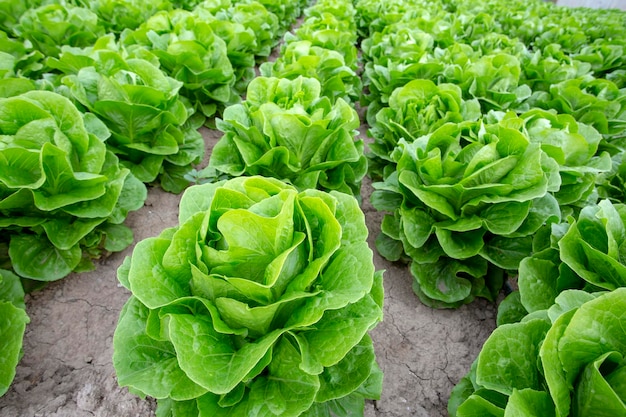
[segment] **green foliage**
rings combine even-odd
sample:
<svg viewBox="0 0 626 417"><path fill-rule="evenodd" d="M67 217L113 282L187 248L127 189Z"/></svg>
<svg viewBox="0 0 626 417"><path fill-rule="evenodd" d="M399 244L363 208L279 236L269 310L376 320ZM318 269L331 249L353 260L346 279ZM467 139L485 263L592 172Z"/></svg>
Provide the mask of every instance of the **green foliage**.
<svg viewBox="0 0 626 417"><path fill-rule="evenodd" d="M262 175L289 181L299 189L316 188L328 191L336 190L359 196L361 181L366 172L367 163L363 153L363 141L355 139L359 121L356 111L340 98L333 103L329 98L322 95L320 84L316 79L300 77L293 79L258 77L250 83L245 102L227 108L216 126L225 133L213 149L206 173L216 170L231 176L248 175Z"/></svg>
<svg viewBox="0 0 626 417"><path fill-rule="evenodd" d="M371 202L377 209L391 212L382 223L382 234L377 240L377 249L388 259L397 260L405 256L412 261L411 270L416 279L414 288L424 302L453 306L470 301L477 295L493 298L493 290L498 291L502 278L495 274L493 283L487 282L488 262L504 270L516 270L520 260L531 253L531 237L545 222L561 218L559 206L550 193L558 190L561 182L557 163L545 153L539 143L534 143L523 133L504 124L485 124L481 122L446 123L431 134L419 138L410 143L402 138L392 156L397 165L397 170L388 176L383 183L375 183Z"/></svg>
<svg viewBox="0 0 626 417"><path fill-rule="evenodd" d="M214 116L215 111L240 100L233 88L236 80L232 65L227 52L227 46L223 39L215 34L210 24L183 10L175 10L170 12L159 12L134 31L125 31L122 36L122 43L128 49L130 54L141 58L143 47L152 52L158 59L161 68L166 74L182 83L180 94L190 100L194 107L206 117ZM247 64L253 65L254 59Z"/></svg>
<svg viewBox="0 0 626 417"><path fill-rule="evenodd" d="M280 34L284 32L281 28L281 20L277 15L260 3L255 1L248 2L238 2L228 8L215 13L215 17L222 21L229 21L243 25L246 29L251 31L255 34L256 40L256 45L254 52L255 56L262 57L268 57L271 53L272 49L277 45ZM202 5L195 9L194 13L199 13L201 9ZM204 18L204 13L199 15Z"/></svg>
<svg viewBox="0 0 626 417"><path fill-rule="evenodd" d="M397 89L390 96L388 106L381 109L375 116L375 121L371 123L372 127L368 133L374 138L374 142L369 144L371 153L369 170L372 177L382 177L389 173L396 167L391 155L401 138L410 143L422 136L432 132L446 123L459 123L465 121L476 121L481 116L480 107L476 99L467 101L462 99L462 91L457 85L444 83L437 85L431 81L423 79L416 79Z"/></svg>
<svg viewBox="0 0 626 417"><path fill-rule="evenodd" d="M129 211L141 207L146 197L145 187L134 178L127 169L120 167L117 157L106 149L105 142L110 132L93 115L80 113L69 100L55 93L43 91L30 91L18 96L0 99L0 217L1 241L9 244L8 251L13 269L22 277L45 281L61 279L73 271L92 267L91 260L108 251L119 251L132 243L132 232L121 224Z"/></svg>
<svg viewBox="0 0 626 417"><path fill-rule="evenodd" d="M114 363L120 384L140 395L148 395L158 399L160 415L262 416L328 415L330 411L346 416L363 409L364 398L379 398L381 374L376 364L372 344L367 332L382 319L382 273L375 272L363 215L355 198L342 193L311 190L300 192L277 180L260 177L242 177L224 182L193 186L186 191L181 200L178 226L139 243L118 271L119 279L133 294L122 311L114 339Z"/></svg>
<svg viewBox="0 0 626 417"><path fill-rule="evenodd" d="M361 87L361 82L355 71L346 63L346 58L340 52L313 45L312 41L302 40L288 42L281 52L281 57L275 61L263 63L260 67L261 76L285 78L292 80L301 77L317 78L322 86L321 95L325 96L334 101L340 98L348 102L356 101L360 95Z"/></svg>
<svg viewBox="0 0 626 417"><path fill-rule="evenodd" d="M111 131L111 136L107 141L107 147L120 158L122 165L130 169L139 180L147 184L158 179L164 190L179 193L189 184L184 176L194 163L200 162L204 152L204 143L196 121L188 120L193 113L188 101L182 99L179 93L183 83L164 74L156 63L140 58L124 58L123 54L112 49L107 43L108 39L104 38L92 48L82 49L66 49L57 60L49 64L69 74L62 78L62 83L67 89L67 94L83 107L100 118Z"/></svg>
<svg viewBox="0 0 626 417"><path fill-rule="evenodd" d="M0 323L0 348L3 353L0 357L0 396L4 394L8 389L15 375L15 369L22 353L22 344L25 327L29 322L29 317L25 314L24 295L24 291L20 282L19 277L7 270L0 269L0 315L3 319Z"/></svg>
<svg viewBox="0 0 626 417"><path fill-rule="evenodd" d="M19 22L13 29L20 38L31 42L35 49L47 56L59 56L61 44L76 47L85 47L93 45L98 38L104 35L104 26L99 20L95 13L86 8L62 4L51 4L28 10L20 17Z"/></svg>
<svg viewBox="0 0 626 417"><path fill-rule="evenodd" d="M125 29L135 29L143 23L150 17L159 11L171 9L172 5L169 0L156 0L147 2L140 0L75 0L80 4L96 13L105 28L107 32L120 33Z"/></svg>
<svg viewBox="0 0 626 417"><path fill-rule="evenodd" d="M572 290L562 292L550 307L525 318L521 322L499 326L486 341L470 373L452 392L449 405L450 416L459 417L481 415L507 416L511 415L572 416L626 416L624 384L626 341L624 310L626 306L626 288L620 288L610 292L590 293Z"/></svg>

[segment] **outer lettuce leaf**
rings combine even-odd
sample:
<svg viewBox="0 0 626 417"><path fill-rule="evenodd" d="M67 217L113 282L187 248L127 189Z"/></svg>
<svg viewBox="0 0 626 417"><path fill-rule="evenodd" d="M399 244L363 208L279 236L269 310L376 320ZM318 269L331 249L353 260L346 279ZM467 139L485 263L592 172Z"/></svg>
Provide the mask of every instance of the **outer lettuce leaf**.
<svg viewBox="0 0 626 417"><path fill-rule="evenodd" d="M26 324L28 324L30 320L25 312L24 297L24 293L18 276L6 270L0 270L0 314L3 318L0 328L0 344L3 353L0 359L0 396L4 394L8 389L15 375L15 369L22 355L22 342Z"/></svg>

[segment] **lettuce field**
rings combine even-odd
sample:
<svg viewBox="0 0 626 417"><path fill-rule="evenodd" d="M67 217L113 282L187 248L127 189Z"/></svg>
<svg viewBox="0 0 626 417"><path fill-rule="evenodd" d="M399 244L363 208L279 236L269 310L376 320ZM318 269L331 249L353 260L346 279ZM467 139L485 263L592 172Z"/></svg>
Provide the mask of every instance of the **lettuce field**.
<svg viewBox="0 0 626 417"><path fill-rule="evenodd" d="M157 0L0 0L0 416L155 416L162 417L277 416L626 417L626 19L626 11L560 7L546 1L460 0Z"/></svg>

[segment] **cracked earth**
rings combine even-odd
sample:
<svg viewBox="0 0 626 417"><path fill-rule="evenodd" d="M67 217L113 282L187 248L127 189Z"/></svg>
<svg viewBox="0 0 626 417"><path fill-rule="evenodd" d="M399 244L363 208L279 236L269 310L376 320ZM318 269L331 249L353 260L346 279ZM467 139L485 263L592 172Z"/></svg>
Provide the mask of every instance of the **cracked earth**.
<svg viewBox="0 0 626 417"><path fill-rule="evenodd" d="M126 256L131 254L132 247L123 252L112 255L98 265L95 271L67 277L27 296L27 312L31 319L24 338L24 355L17 369L17 375L11 388L0 400L0 417L133 417L154 415L155 404L152 400L139 398L118 387L112 362L112 339L120 310L130 293L118 284L116 270ZM365 415L369 417L435 417L447 415L446 406L450 390L467 371L486 339L495 327L495 306L481 299L455 310L434 310L421 304L411 289L412 278L406 265L390 263L373 252L376 269L384 269L385 304L384 319L372 332L378 361L385 375L382 399L368 404ZM176 225L179 197L154 188L150 190L144 208L130 214L126 223L134 230L136 242L159 234L164 228ZM366 179L362 188L363 209L370 232L369 243L374 250L374 240L379 231L382 214L375 211L368 202L372 184ZM219 132L204 129L203 133L210 149L219 137ZM360 133L364 137L365 127Z"/></svg>

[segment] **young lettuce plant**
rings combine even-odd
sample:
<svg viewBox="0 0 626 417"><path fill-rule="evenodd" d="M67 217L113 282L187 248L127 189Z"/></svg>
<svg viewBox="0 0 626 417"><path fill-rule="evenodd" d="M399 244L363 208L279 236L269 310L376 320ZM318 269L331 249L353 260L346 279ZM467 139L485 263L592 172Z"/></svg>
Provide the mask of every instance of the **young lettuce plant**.
<svg viewBox="0 0 626 417"><path fill-rule="evenodd" d="M389 106L381 109L376 115L376 120L368 133L374 138L374 142L369 144L371 154L369 167L370 175L382 177L388 176L391 171L395 169L395 163L391 160L391 155L401 137L410 142L435 130L446 123L459 123L463 121L476 121L481 117L480 106L477 100L463 101L461 89L457 85L443 83L438 85L429 80L417 79L395 90L389 99Z"/></svg>
<svg viewBox="0 0 626 417"><path fill-rule="evenodd" d="M299 77L307 77L316 78L322 85L321 95L330 98L333 102L340 98L348 102L354 102L359 99L362 87L361 81L355 71L346 64L345 58L340 52L313 45L311 41L301 40L287 43L281 52L281 57L275 61L262 63L259 70L264 77L272 77L285 78L293 80Z"/></svg>
<svg viewBox="0 0 626 417"><path fill-rule="evenodd" d="M623 142L623 138L626 131L626 91L617 87L613 82L606 79L597 79L590 75L586 75L578 78L566 80L550 86L549 92L536 92L527 100L529 106L555 110L559 113L570 114L578 121L592 126L604 136L607 142L603 146L609 148L617 148L611 153L623 151L626 147Z"/></svg>
<svg viewBox="0 0 626 417"><path fill-rule="evenodd" d="M111 36L101 39L93 48L79 49L65 49L58 60L48 60L49 64L67 73L61 80L69 96L104 122L112 133L106 146L119 157L123 165L130 169L137 178L146 184L157 180L166 191L178 193L190 184L183 176L190 170L192 164L200 162L204 153L204 142L198 130L198 121L189 119L194 111L190 104L179 95L183 83L168 76L159 68L158 64L141 58L125 58L122 53L114 50Z"/></svg>
<svg viewBox="0 0 626 417"><path fill-rule="evenodd" d="M359 196L361 181L367 171L367 162L363 153L364 142L355 139L359 121L357 112L342 99L338 99L332 104L330 99L321 95L321 85L316 79L299 77L294 80L275 78L258 77L249 84L246 102L226 108L222 120L217 119L217 127L225 133L213 149L208 168L233 176L248 175L262 175L289 181L299 189L314 188L325 190L336 190Z"/></svg>
<svg viewBox="0 0 626 417"><path fill-rule="evenodd" d="M24 92L36 89L34 80L40 78L40 73L44 71L44 55L40 52L32 49L32 47L26 45L21 41L10 37L4 32L0 31L0 97L8 97L18 95Z"/></svg>
<svg viewBox="0 0 626 417"><path fill-rule="evenodd" d="M90 9L97 14L101 22L105 25L105 29L110 33L120 33L126 29L134 29L138 27L150 17L159 11L171 9L172 5L169 0L157 0L148 2L140 0L75 0L79 3Z"/></svg>
<svg viewBox="0 0 626 417"><path fill-rule="evenodd" d="M24 291L19 277L7 270L0 269L0 315L3 319L0 325L0 347L2 354L0 357L0 396L4 395L8 389L15 376L16 371L16 367L21 357L23 338L26 326L30 320L25 311L24 296Z"/></svg>
<svg viewBox="0 0 626 417"><path fill-rule="evenodd" d="M534 109L517 116L512 111L500 118L501 122L512 128L517 128L523 131L532 142L541 144L542 149L559 164L561 183L559 190L554 194L563 212L569 214L587 205L596 203L598 193L595 187L612 168L612 161L608 152L599 151L603 141L602 135L594 128L586 124L577 122L572 115L556 113L539 109Z"/></svg>
<svg viewBox="0 0 626 417"><path fill-rule="evenodd" d="M325 13L317 17L309 17L293 34L286 32L284 39L286 43L302 40L310 41L313 46L317 46L336 51L340 53L344 56L345 64L352 69L356 71L358 67L358 52L355 46L357 42L356 28L351 20L344 20L330 13Z"/></svg>
<svg viewBox="0 0 626 417"><path fill-rule="evenodd" d="M491 110L506 110L510 108L514 109L521 106L523 102L531 96L532 92L529 86L523 83L521 77L522 73L520 61L516 56L505 53L495 52L481 56L475 60L467 60L464 56L460 61L454 56L447 57L448 61L442 79L445 82L456 84L463 90L464 97L479 99L483 113L487 113Z"/></svg>
<svg viewBox="0 0 626 417"><path fill-rule="evenodd" d="M371 252L366 241L368 231L356 199L344 193L307 190L302 192L276 179L261 177L241 177L226 181L193 186L186 190L180 202L179 225L138 243L131 257L126 259L118 271L119 281L133 293L122 311L114 337L114 363L119 383L138 395L155 397L158 401L157 415L180 416L351 416L363 414L364 399L379 398L382 380L368 332L382 319L382 271L375 272Z"/></svg>
<svg viewBox="0 0 626 417"><path fill-rule="evenodd" d="M208 22L199 19L190 12L181 10L167 12L158 12L135 30L122 32L121 42L131 54L141 58L141 48L146 48L157 57L161 68L167 75L181 82L180 94L184 96L206 117L213 117L217 111L221 111L224 107L239 101L239 96L234 92L235 76L224 40L215 34ZM254 65L254 60L248 64Z"/></svg>
<svg viewBox="0 0 626 417"><path fill-rule="evenodd" d="M132 243L132 231L122 224L129 210L136 210L142 206L146 196L145 186L120 165L117 157L106 149L105 141L110 133L93 114L83 114L65 97L49 91L30 91L18 96L0 99L0 243L8 244L8 254L12 268L21 277L42 281L50 281L62 278L72 272L93 268L92 258L98 258L105 252L120 251Z"/></svg>
<svg viewBox="0 0 626 417"><path fill-rule="evenodd" d="M543 151L540 144L531 142L521 131L499 124L488 124L478 122L447 123L433 132L410 143L402 138L392 156L398 168L381 183L375 183L371 199L375 208L392 213L385 215L376 244L380 253L390 261L405 259L411 262L411 271L415 278L414 289L422 301L431 306L453 307L471 301L476 295L492 299L502 285L502 270L516 270L520 261L531 253L532 236L545 222L560 220L560 207L550 192L558 191L560 183L558 164Z"/></svg>
<svg viewBox="0 0 626 417"><path fill-rule="evenodd" d="M277 15L268 10L264 5L256 1L238 2L227 7L213 8L209 2L205 1L196 7L193 12L202 19L212 20L214 17L221 21L230 22L240 24L255 34L255 47L253 51L255 56L260 57L267 57L271 54L272 50L277 44L279 38L282 33Z"/></svg>
<svg viewBox="0 0 626 417"><path fill-rule="evenodd" d="M68 45L76 47L89 47L100 37L104 35L104 25L100 23L97 15L89 9L68 4L47 4L27 11L20 17L19 22L13 29L20 38L31 42L34 48L45 55L58 57L61 45Z"/></svg>
<svg viewBox="0 0 626 417"><path fill-rule="evenodd" d="M486 341L470 372L453 390L448 405L449 414L453 417L486 416L554 416L558 417L609 416L626 416L624 382L626 378L626 317L626 287L609 292L588 293L576 290L567 290L560 294L549 308L527 316L520 322L499 326Z"/></svg>

